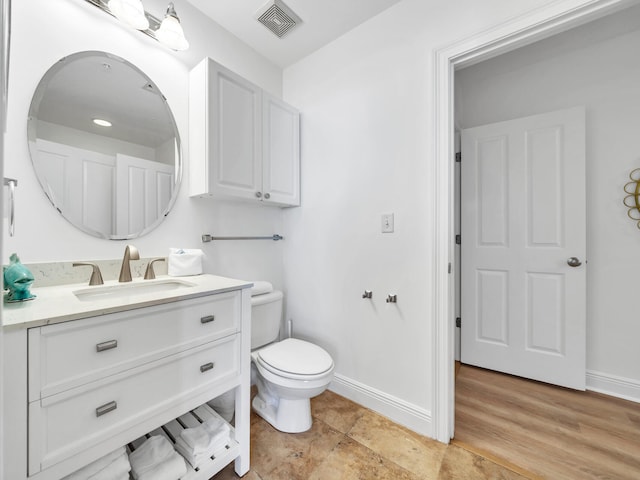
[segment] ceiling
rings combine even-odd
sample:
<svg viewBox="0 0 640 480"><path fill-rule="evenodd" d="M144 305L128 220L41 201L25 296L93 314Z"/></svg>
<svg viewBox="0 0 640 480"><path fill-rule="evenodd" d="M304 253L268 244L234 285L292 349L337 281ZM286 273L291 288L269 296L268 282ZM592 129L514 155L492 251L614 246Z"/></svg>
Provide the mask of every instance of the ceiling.
<svg viewBox="0 0 640 480"><path fill-rule="evenodd" d="M155 148L176 137L175 124L165 100L153 82L134 66L116 56L99 52L82 52L67 57L56 63L45 75L39 85L30 109L30 119L55 124L109 138ZM95 117L110 121L113 125L108 128L96 126L92 121Z"/></svg>
<svg viewBox="0 0 640 480"><path fill-rule="evenodd" d="M186 0L220 25L277 65L284 67L289 66L369 19L402 0L283 0L287 4L303 21L280 39L263 25L257 21L254 15L269 0Z"/></svg>

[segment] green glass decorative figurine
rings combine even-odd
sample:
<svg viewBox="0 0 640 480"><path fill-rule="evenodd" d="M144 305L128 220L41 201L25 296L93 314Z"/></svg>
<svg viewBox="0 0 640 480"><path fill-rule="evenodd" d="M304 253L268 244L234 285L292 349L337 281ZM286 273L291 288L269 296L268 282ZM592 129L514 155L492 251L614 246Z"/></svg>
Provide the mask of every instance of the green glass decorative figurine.
<svg viewBox="0 0 640 480"><path fill-rule="evenodd" d="M5 296L5 302L18 302L30 300L37 297L30 292L30 287L34 280L33 275L30 270L21 263L17 254L13 253L10 257L10 265L3 268L4 289L9 291Z"/></svg>

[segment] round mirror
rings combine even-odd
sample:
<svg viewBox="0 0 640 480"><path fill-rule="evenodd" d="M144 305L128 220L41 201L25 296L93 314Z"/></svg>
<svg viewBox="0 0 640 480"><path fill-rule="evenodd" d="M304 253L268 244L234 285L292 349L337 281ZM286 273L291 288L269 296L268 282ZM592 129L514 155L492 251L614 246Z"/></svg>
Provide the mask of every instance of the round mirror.
<svg viewBox="0 0 640 480"><path fill-rule="evenodd" d="M72 224L88 234L107 239L127 239L141 236L159 225L168 213L176 198L182 171L179 136L175 121L166 100L155 84L138 68L121 58L104 52L91 51L73 54L60 60L48 70L38 85L30 107L28 125L29 149L37 177L45 193L56 209Z"/></svg>

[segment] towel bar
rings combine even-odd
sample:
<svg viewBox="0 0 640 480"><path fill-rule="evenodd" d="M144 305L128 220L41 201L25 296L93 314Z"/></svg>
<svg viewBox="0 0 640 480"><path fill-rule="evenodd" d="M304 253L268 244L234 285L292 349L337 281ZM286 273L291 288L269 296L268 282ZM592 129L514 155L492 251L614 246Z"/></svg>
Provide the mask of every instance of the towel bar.
<svg viewBox="0 0 640 480"><path fill-rule="evenodd" d="M202 234L202 242L205 243L210 242L214 240L270 240L277 241L285 239L283 236L276 234L269 236L239 236L217 237L213 236L209 234Z"/></svg>

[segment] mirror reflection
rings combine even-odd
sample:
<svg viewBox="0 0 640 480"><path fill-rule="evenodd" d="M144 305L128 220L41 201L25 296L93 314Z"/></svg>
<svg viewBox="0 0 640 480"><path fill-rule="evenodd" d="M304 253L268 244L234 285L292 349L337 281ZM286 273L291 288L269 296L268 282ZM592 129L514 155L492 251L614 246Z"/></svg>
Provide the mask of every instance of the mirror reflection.
<svg viewBox="0 0 640 480"><path fill-rule="evenodd" d="M161 223L175 201L181 176L180 142L176 124L165 98L154 83L136 67L121 58L107 53L94 51L74 54L62 59L49 69L37 87L30 108L28 126L29 149L37 177L45 193L56 209L75 226L88 234L107 239L127 239L143 235Z"/></svg>

